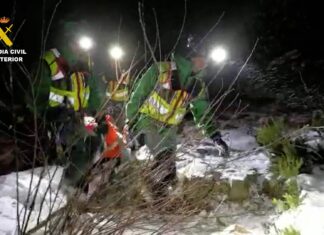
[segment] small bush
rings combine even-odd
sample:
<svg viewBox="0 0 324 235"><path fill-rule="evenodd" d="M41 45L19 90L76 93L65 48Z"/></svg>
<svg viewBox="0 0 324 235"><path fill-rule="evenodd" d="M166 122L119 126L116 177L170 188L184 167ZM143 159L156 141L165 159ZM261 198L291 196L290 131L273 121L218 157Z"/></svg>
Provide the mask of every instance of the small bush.
<svg viewBox="0 0 324 235"><path fill-rule="evenodd" d="M284 125L283 121L277 120L278 121L273 121L269 124L263 127L258 129L257 132L256 138L259 144L266 146L270 146L272 149L276 149L279 143L278 140L281 138L283 130L284 130Z"/></svg>
<svg viewBox="0 0 324 235"><path fill-rule="evenodd" d="M177 208L184 211L199 212L203 210L207 210L211 209L213 204L218 200L217 198L221 195L227 195L229 191L229 185L220 183L204 179L193 179L191 180L186 180L183 185L182 200L184 205L182 209Z"/></svg>
<svg viewBox="0 0 324 235"><path fill-rule="evenodd" d="M284 180L272 179L267 181L266 181L263 188L263 192L271 198L281 198L285 192L283 191L285 182L282 181Z"/></svg>
<svg viewBox="0 0 324 235"><path fill-rule="evenodd" d="M282 197L282 199L278 199L274 198L272 201L274 205L275 205L278 212L282 212L287 210L297 208L302 202L304 198L302 197L300 197L300 191L296 180L295 179L291 179L286 182L286 187L285 191L286 191Z"/></svg>
<svg viewBox="0 0 324 235"><path fill-rule="evenodd" d="M298 175L300 167L302 166L302 159L298 155L293 145L288 141L282 141L282 155L275 160L272 165L272 171L276 177L282 178L287 180L283 187L284 195L279 199L273 198L273 203L276 207L279 212L280 212L298 207L304 199L300 197L300 191L295 177Z"/></svg>
<svg viewBox="0 0 324 235"><path fill-rule="evenodd" d="M288 141L283 141L282 144L282 149L283 153L273 161L272 168L272 172L273 172L275 176L283 177L286 179L297 176L301 167L303 163L302 159L299 157L297 152L294 146Z"/></svg>
<svg viewBox="0 0 324 235"><path fill-rule="evenodd" d="M289 227L288 227L280 231L280 235L301 235L301 233L297 230L291 226Z"/></svg>

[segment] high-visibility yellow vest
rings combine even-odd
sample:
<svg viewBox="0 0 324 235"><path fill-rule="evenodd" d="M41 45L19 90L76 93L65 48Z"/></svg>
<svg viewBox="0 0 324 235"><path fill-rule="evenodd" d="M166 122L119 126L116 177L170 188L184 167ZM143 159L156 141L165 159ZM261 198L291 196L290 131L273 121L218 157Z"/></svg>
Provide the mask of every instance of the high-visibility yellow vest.
<svg viewBox="0 0 324 235"><path fill-rule="evenodd" d="M111 100L119 102L127 101L129 97L129 94L128 87L123 84L118 84L118 81L116 80L111 80L113 81L109 81L108 84L106 95L111 98Z"/></svg>
<svg viewBox="0 0 324 235"><path fill-rule="evenodd" d="M63 59L57 49L52 49L46 52L44 56L44 60L46 61L49 66L51 74L51 84L49 98L49 106L54 107L65 105L72 108L76 111L78 111L82 108L87 108L90 93L90 89L88 85L86 76L84 72L73 72L69 77L61 66L59 61Z"/></svg>
<svg viewBox="0 0 324 235"><path fill-rule="evenodd" d="M182 90L171 91L171 79L172 73L176 71L176 67L174 63L168 62L162 62L159 66L159 73L158 84L157 89L153 91L149 97L144 103L140 109L140 113L146 114L152 118L161 122L171 125L178 125L183 119L186 113L187 101L189 96L187 92ZM164 98L163 94L167 93L166 97L169 97L169 99Z"/></svg>

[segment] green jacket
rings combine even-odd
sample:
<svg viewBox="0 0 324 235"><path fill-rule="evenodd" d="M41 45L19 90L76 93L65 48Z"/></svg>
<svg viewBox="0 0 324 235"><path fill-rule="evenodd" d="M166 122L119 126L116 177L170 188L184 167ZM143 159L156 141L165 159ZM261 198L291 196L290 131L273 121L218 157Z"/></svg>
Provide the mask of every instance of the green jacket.
<svg viewBox="0 0 324 235"><path fill-rule="evenodd" d="M51 74L50 69L47 63L43 60L42 60L38 70L35 66L33 73L34 79L33 87L36 107L37 109L37 114L41 117L46 114L47 120L54 120L61 116L62 108L50 107L49 108L48 101L50 91L51 81ZM94 113L99 110L104 98L104 86L100 85L101 80L96 76L91 75L88 81L90 89L90 94L88 103L87 112ZM67 49L59 50L63 57L66 59L69 64L74 64L77 60ZM27 98L27 102L30 109L33 110L32 94L28 94ZM60 109L60 111L57 110Z"/></svg>
<svg viewBox="0 0 324 235"><path fill-rule="evenodd" d="M188 60L182 57L178 56L174 56L174 61L176 64L179 75L180 82L181 88L187 91L189 87L193 84L198 84L197 86L200 91L191 91L190 94L194 97L190 100L189 107L194 117L194 120L198 126L203 129L204 133L208 136L213 135L217 130L216 124L213 119L213 109L209 103L208 98L207 89L206 89L202 80L203 74L204 76L204 71L200 71L200 72L192 76L192 63ZM159 73L158 71L159 65L154 64L150 67L142 76L140 80L137 83L134 90L131 95L129 101L126 106L126 117L129 122L133 124L137 121L149 118L143 114L139 114L139 110L145 101L150 95L155 88L158 81L158 77ZM199 92L203 89L203 92ZM203 84L199 86L199 84Z"/></svg>

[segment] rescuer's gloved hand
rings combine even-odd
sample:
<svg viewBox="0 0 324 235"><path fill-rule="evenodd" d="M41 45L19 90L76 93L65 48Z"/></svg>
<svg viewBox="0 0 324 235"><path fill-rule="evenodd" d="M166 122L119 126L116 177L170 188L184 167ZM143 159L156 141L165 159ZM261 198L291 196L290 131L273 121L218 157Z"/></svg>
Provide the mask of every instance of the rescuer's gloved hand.
<svg viewBox="0 0 324 235"><path fill-rule="evenodd" d="M222 156L227 157L229 156L229 148L225 141L221 138L221 133L219 132L214 133L211 137L211 138L215 144L221 148Z"/></svg>

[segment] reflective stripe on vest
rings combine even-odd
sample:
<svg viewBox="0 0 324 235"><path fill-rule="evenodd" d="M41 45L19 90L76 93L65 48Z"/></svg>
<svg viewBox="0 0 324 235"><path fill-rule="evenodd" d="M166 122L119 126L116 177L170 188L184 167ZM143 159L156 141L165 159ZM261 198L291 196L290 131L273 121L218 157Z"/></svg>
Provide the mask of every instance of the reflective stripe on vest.
<svg viewBox="0 0 324 235"><path fill-rule="evenodd" d="M56 107L61 105L64 104L64 99L66 96L68 91L63 91L65 90L58 89L52 86L50 88L49 99L49 103L50 107Z"/></svg>
<svg viewBox="0 0 324 235"><path fill-rule="evenodd" d="M55 80L53 81L58 80L64 78L64 75L62 71L59 71L58 73L52 76L52 80Z"/></svg>
<svg viewBox="0 0 324 235"><path fill-rule="evenodd" d="M74 106L75 102L74 101L74 97L68 97L68 100L71 105Z"/></svg>
<svg viewBox="0 0 324 235"><path fill-rule="evenodd" d="M84 74L80 72L76 72L71 75L72 85L72 91L67 94L68 99L73 107L75 111L78 111L79 109L87 107L89 98L90 92L89 86L85 86L85 79Z"/></svg>
<svg viewBox="0 0 324 235"><path fill-rule="evenodd" d="M140 109L140 112L145 114L157 120L170 125L178 125L183 119L186 113L186 102L188 95L186 91L179 90L175 91L170 91L171 85L171 80L172 72L177 68L175 63L171 62L161 62L159 65L159 74L158 81L161 87L166 89L173 93L173 97L169 104L164 98L163 98L155 91L153 91L149 98L146 100Z"/></svg>
<svg viewBox="0 0 324 235"><path fill-rule="evenodd" d="M113 93L114 94L107 92L106 95L111 98L111 100L115 101L119 101L119 102L123 101L127 101L128 99L128 89L122 89L124 90L119 90Z"/></svg>
<svg viewBox="0 0 324 235"><path fill-rule="evenodd" d="M55 93L51 91L49 97L50 102L56 103L60 104L63 103L64 99L64 96L57 94L55 94Z"/></svg>
<svg viewBox="0 0 324 235"><path fill-rule="evenodd" d="M108 85L108 89L107 90L106 95L111 98L111 100L120 102L129 100L128 99L128 93L129 95L128 89L127 87L121 88L120 89L120 84L118 87L118 81L109 81Z"/></svg>
<svg viewBox="0 0 324 235"><path fill-rule="evenodd" d="M186 108L184 105L186 96L186 92L182 91L176 91L175 96L169 105L162 97L158 95L158 93L154 91L151 96L147 99L139 111L157 120L170 125L178 125L183 119L186 113Z"/></svg>

